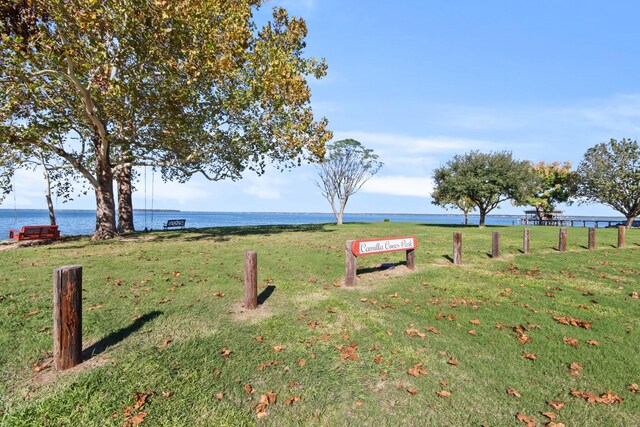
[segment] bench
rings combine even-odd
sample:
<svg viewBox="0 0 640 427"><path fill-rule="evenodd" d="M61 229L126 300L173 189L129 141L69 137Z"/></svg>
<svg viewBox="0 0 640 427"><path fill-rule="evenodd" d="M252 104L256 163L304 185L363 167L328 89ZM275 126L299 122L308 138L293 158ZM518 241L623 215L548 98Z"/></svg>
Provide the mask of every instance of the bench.
<svg viewBox="0 0 640 427"><path fill-rule="evenodd" d="M58 229L58 225L36 225L34 226L23 226L20 231L14 230L9 230L9 238L12 238L18 241L29 240L54 239L59 239L60 235L60 231Z"/></svg>
<svg viewBox="0 0 640 427"><path fill-rule="evenodd" d="M186 219L175 219L171 220L168 220L164 225L163 223L163 228L164 230L168 230L170 228L179 228L184 229L185 227Z"/></svg>

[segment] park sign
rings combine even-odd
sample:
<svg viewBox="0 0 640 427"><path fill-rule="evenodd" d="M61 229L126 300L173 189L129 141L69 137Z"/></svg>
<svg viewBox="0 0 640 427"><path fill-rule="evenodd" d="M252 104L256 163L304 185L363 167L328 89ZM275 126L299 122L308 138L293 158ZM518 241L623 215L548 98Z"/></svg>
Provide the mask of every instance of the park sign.
<svg viewBox="0 0 640 427"><path fill-rule="evenodd" d="M359 256L397 251L410 251L417 248L417 239L413 236L406 236L400 237L378 239L357 240L353 241L352 248L353 255Z"/></svg>

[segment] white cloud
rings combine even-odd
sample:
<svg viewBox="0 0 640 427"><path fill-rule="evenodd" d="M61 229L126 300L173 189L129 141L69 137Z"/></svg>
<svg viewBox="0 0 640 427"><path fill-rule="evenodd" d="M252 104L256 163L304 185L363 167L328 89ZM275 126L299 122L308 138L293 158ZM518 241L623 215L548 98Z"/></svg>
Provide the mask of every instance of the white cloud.
<svg viewBox="0 0 640 427"><path fill-rule="evenodd" d="M390 195L401 196L428 197L433 192L433 181L425 177L390 176L376 176L367 181L362 188L362 192L371 193L386 194Z"/></svg>
<svg viewBox="0 0 640 427"><path fill-rule="evenodd" d="M247 194L249 194L265 200L273 200L281 198L281 192L279 188L281 186L286 182L278 177L264 175L260 177L253 176L245 178L249 183L249 186L243 190Z"/></svg>

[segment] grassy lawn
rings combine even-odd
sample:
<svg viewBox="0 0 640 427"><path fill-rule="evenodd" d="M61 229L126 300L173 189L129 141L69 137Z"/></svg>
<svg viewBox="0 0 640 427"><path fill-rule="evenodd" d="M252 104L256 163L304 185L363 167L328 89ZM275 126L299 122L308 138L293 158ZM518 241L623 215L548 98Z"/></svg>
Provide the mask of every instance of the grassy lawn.
<svg viewBox="0 0 640 427"><path fill-rule="evenodd" d="M640 426L640 397L632 385L640 383L640 265L640 230L627 231L627 249L616 249L617 230L597 229L597 250L587 251L587 228L568 229L568 252L557 252L558 227L531 227L531 255L522 255L522 227L456 227L401 223L218 228L132 235L117 241L95 243L84 238L0 252L0 425L256 425L437 425L518 426L554 423L570 426ZM83 265L83 338L86 354L83 364L64 372L52 371L52 269L61 265ZM381 272L376 265L402 262L402 252L360 257L358 287L341 287L344 271L344 244L347 239L417 235L416 271L412 273L402 265ZM260 308L252 312L242 309L244 251L258 251ZM463 266L452 266L452 232L463 232ZM491 259L491 231L501 231L502 258Z"/></svg>

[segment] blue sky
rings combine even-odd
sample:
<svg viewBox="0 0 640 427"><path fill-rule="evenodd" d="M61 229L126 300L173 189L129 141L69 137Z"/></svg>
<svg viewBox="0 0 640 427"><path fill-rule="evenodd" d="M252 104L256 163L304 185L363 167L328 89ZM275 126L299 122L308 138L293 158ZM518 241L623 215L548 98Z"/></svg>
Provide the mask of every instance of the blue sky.
<svg viewBox="0 0 640 427"><path fill-rule="evenodd" d="M275 5L285 6L292 15L304 17L308 24L307 55L326 58L329 68L326 78L311 82L313 107L317 117L327 116L336 139L352 138L373 149L386 166L349 201L346 212L444 213L430 201L432 171L454 155L474 149L484 151L511 150L516 158L537 162L570 161L576 168L587 148L611 138L639 138L640 123L640 28L637 24L640 1L555 0L530 2L461 0L457 1L401 0L395 2L371 0L281 0L267 3L259 13L267 13ZM210 182L196 177L186 184L165 183L155 176L153 200L154 208L208 211L256 211L331 212L314 183L315 167L307 165L287 172L269 170L262 178L249 173L239 182ZM46 208L43 195L44 185L39 173L21 172L16 179L17 194L8 197L0 208ZM575 205L561 208L571 215L606 215L615 213L607 207L596 205ZM151 174L149 170L145 195L143 182L133 200L136 208L151 207ZM57 202L57 208L94 208L92 194L69 203ZM506 204L493 214L519 214L524 209Z"/></svg>

